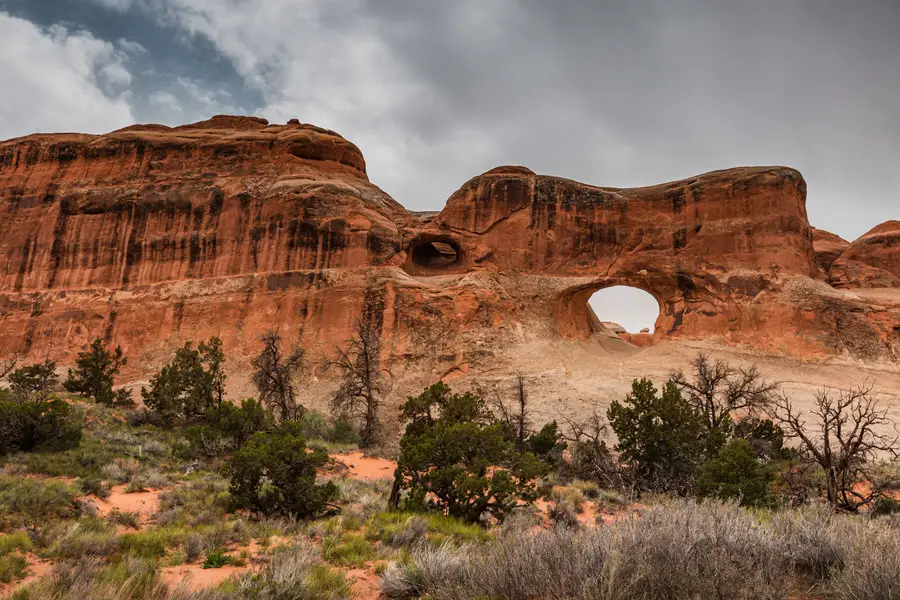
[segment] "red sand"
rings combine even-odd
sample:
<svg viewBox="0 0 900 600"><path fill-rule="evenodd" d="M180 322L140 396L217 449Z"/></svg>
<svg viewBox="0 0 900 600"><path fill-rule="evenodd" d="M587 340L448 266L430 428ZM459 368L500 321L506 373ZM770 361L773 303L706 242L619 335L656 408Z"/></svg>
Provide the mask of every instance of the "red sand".
<svg viewBox="0 0 900 600"><path fill-rule="evenodd" d="M392 479L396 468L396 462L383 458L366 456L362 453L358 451L355 451L333 456L335 460L347 466L351 477L360 480L369 480Z"/></svg>

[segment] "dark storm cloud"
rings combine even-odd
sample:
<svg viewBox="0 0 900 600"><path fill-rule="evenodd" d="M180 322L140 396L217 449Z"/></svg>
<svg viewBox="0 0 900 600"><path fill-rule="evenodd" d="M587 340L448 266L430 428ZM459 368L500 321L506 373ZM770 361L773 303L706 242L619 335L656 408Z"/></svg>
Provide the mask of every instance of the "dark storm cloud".
<svg viewBox="0 0 900 600"><path fill-rule="evenodd" d="M129 101L137 120L185 121L232 109L282 121L293 116L337 130L360 145L367 158L371 178L411 209L439 209L449 194L470 177L499 164L525 164L538 171L601 185L633 186L686 177L714 169L747 164L785 164L801 169L809 182L809 212L812 223L852 239L882 221L900 217L900 102L900 1L864 0L852 3L827 0L632 0L627 2L515 0L340 0L0 0L0 8L43 26L69 22L112 44L123 37L147 49L118 59L131 73Z"/></svg>
<svg viewBox="0 0 900 600"><path fill-rule="evenodd" d="M497 146L487 161L525 163L537 170L604 185L645 185L739 164L786 164L801 169L810 183L809 210L813 223L853 238L880 221L900 217L897 189L900 184L900 102L900 2L640 2L618 3L521 1L475 32L448 5L414 2L369 2L394 55L441 100L426 106L403 106L410 128L435 141L463 123L492 132Z"/></svg>

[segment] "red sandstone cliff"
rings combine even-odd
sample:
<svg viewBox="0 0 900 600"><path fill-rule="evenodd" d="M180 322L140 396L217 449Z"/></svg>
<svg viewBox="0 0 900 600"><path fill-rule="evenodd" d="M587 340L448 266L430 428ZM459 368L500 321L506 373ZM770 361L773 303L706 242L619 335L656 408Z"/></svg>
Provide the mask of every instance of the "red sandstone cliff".
<svg viewBox="0 0 900 600"><path fill-rule="evenodd" d="M900 287L900 221L888 221L877 226L852 243L837 259L831 267L829 280L835 287L854 288L877 288Z"/></svg>
<svg viewBox="0 0 900 600"><path fill-rule="evenodd" d="M817 228L813 228L813 245L817 264L824 273L828 273L832 265L851 244L839 236L830 232Z"/></svg>
<svg viewBox="0 0 900 600"><path fill-rule="evenodd" d="M536 174L522 167L501 167L471 180L451 197L442 213L418 219L368 181L361 151L336 133L302 124L270 125L258 118L219 117L184 127L136 126L102 136L68 134L31 136L0 143L0 245L6 260L0 276L0 344L6 348L68 361L95 336L124 345L133 375L141 374L182 341L219 335L235 357L256 353L260 333L275 326L290 338L300 335L312 361L323 358L344 342L359 318L381 335L383 360L396 370L419 363L436 377L512 351L516 345L538 339L583 339L606 333L586 305L592 292L610 285L631 285L653 293L662 307L653 339L706 338L799 355L841 353L873 359L896 360L900 353L900 305L835 290L822 281L823 250L806 218L806 184L798 172L782 167L734 168L640 190L603 188ZM856 242L832 266L832 274L846 272L853 261L896 275L888 230L876 231L880 244L863 259ZM844 286L891 281L853 275Z"/></svg>

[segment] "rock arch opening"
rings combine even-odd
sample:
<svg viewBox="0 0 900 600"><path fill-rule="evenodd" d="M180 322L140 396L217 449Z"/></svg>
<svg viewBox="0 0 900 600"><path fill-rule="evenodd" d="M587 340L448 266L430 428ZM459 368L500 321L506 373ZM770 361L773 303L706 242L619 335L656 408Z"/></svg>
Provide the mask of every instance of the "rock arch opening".
<svg viewBox="0 0 900 600"><path fill-rule="evenodd" d="M653 334L661 311L661 306L655 297L642 289L620 285L604 288L592 294L588 301L590 307L601 322L616 333L625 336L639 334Z"/></svg>
<svg viewBox="0 0 900 600"><path fill-rule="evenodd" d="M437 270L451 267L459 263L461 259L461 249L456 243L449 239L443 238L439 239L422 240L413 245L410 256L412 262L415 266L431 270Z"/></svg>

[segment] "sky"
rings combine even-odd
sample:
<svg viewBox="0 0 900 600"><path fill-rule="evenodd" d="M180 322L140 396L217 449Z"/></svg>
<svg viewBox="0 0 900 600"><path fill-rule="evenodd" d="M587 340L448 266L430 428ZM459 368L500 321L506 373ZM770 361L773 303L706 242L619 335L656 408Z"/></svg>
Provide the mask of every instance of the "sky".
<svg viewBox="0 0 900 600"><path fill-rule="evenodd" d="M538 172L605 186L628 187L655 184L732 166L778 164L799 168L809 184L808 210L812 224L852 240L884 220L900 219L900 0L444 0L0 0L0 140L39 131L107 132L136 122L178 125L222 113L253 114L281 124L292 118L332 129L359 145L366 157L370 179L411 210L439 210L450 195L469 178L501 164L523 164Z"/></svg>

